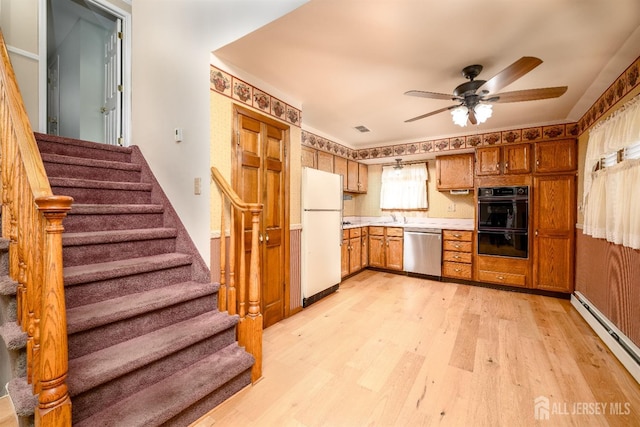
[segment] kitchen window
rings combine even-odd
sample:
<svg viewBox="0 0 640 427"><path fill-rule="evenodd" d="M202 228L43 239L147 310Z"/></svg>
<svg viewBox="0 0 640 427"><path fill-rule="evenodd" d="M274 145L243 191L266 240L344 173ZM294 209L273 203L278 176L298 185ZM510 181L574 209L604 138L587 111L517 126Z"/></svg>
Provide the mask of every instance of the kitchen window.
<svg viewBox="0 0 640 427"><path fill-rule="evenodd" d="M428 171L425 163L417 163L415 164L404 164L401 169L396 166L386 166L382 167L381 188L380 205L381 209L398 210L424 210L428 209L427 190Z"/></svg>
<svg viewBox="0 0 640 427"><path fill-rule="evenodd" d="M640 95L636 97L607 119L595 126L590 132L585 164L584 183L584 220L583 233L596 238L603 238L610 242L640 250L640 222L637 214L640 210L640 202L637 196L637 190L640 185Z"/></svg>

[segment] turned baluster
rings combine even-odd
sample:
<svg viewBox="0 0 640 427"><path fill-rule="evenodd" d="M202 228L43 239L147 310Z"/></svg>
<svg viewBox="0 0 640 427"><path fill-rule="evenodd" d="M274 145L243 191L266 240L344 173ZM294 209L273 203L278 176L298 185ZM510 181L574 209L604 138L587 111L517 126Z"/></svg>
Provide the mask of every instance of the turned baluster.
<svg viewBox="0 0 640 427"><path fill-rule="evenodd" d="M228 302L227 297L226 274L226 246L225 223L225 195L221 191L221 218L220 241L220 277L219 281L220 285L218 297L219 297L219 301L218 306L220 311L227 311Z"/></svg>

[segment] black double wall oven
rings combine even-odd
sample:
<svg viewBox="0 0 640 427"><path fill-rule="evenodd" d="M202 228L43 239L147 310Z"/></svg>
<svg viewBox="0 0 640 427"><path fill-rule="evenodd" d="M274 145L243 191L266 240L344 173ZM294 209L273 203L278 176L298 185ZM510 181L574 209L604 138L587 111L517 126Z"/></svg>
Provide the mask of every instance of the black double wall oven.
<svg viewBox="0 0 640 427"><path fill-rule="evenodd" d="M513 187L482 187L478 189L478 210L477 214L478 224L478 254L519 258L528 258L529 250L528 227L529 205L529 186L515 186Z"/></svg>

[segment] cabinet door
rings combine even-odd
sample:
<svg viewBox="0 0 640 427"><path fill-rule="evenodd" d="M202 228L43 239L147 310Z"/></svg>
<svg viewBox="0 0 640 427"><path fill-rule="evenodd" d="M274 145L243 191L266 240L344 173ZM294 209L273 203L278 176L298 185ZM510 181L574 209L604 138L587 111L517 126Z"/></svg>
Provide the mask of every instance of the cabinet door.
<svg viewBox="0 0 640 427"><path fill-rule="evenodd" d="M563 292L572 292L573 288L574 261L575 217L576 190L575 175L567 175L534 177L534 211L533 282L534 288Z"/></svg>
<svg viewBox="0 0 640 427"><path fill-rule="evenodd" d="M358 170L359 172L358 163L354 161L348 160L347 163L347 191L357 192L359 191Z"/></svg>
<svg viewBox="0 0 640 427"><path fill-rule="evenodd" d="M301 161L302 167L316 168L316 150L308 147L302 146L301 149Z"/></svg>
<svg viewBox="0 0 640 427"><path fill-rule="evenodd" d="M384 260L385 248L385 240L384 236L374 235L369 234L369 265L373 267L377 267L384 268L385 266Z"/></svg>
<svg viewBox="0 0 640 427"><path fill-rule="evenodd" d="M350 274L358 271L362 269L361 262L361 237L357 237L350 239L350 251L349 255L350 259L349 264L349 272Z"/></svg>
<svg viewBox="0 0 640 427"><path fill-rule="evenodd" d="M386 268L396 270L403 270L403 237L387 237L386 252Z"/></svg>
<svg viewBox="0 0 640 427"><path fill-rule="evenodd" d="M347 190L347 159L341 157L335 156L334 159L334 173L338 174L342 176L343 186L343 190Z"/></svg>
<svg viewBox="0 0 640 427"><path fill-rule="evenodd" d="M473 167L474 157L472 153L462 154L436 157L437 190L442 190L473 189L474 185L474 180Z"/></svg>
<svg viewBox="0 0 640 427"><path fill-rule="evenodd" d="M496 146L492 146L490 147L485 147L477 148L476 153L477 164L476 175L480 176L499 175L501 171L500 167L501 155L500 147Z"/></svg>
<svg viewBox="0 0 640 427"><path fill-rule="evenodd" d="M368 167L367 165L362 163L358 163L359 170L358 174L359 180L359 191L365 193L367 192L368 184Z"/></svg>
<svg viewBox="0 0 640 427"><path fill-rule="evenodd" d="M343 278L349 274L349 256L350 252L349 245L350 242L348 238L342 241L341 250L341 277Z"/></svg>
<svg viewBox="0 0 640 427"><path fill-rule="evenodd" d="M535 155L535 173L562 172L567 172L577 170L577 160L576 139L566 139L568 140L549 141L536 143L534 151Z"/></svg>
<svg viewBox="0 0 640 427"><path fill-rule="evenodd" d="M503 153L503 174L523 174L531 172L531 167L530 144L520 144L516 145L506 145L502 147Z"/></svg>
<svg viewBox="0 0 640 427"><path fill-rule="evenodd" d="M368 267L369 263L369 241L367 227L363 227L362 232L361 241L362 245L361 250L361 264L362 268Z"/></svg>
<svg viewBox="0 0 640 427"><path fill-rule="evenodd" d="M328 172L333 173L334 171L334 155L321 151L317 151L317 169Z"/></svg>

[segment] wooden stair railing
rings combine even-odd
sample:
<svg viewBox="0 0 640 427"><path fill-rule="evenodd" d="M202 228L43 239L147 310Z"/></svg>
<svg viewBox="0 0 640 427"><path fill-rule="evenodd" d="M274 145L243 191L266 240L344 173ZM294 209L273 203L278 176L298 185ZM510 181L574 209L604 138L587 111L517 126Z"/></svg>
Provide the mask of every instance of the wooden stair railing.
<svg viewBox="0 0 640 427"><path fill-rule="evenodd" d="M71 426L71 401L67 390L68 354L62 256L62 221L71 207L73 199L65 196L53 196L10 61L3 36L0 31L0 103L2 206L2 237L10 239L9 252L9 276L18 284L17 295L17 321L27 336L27 379L33 388L33 393L38 395L38 404L34 412L36 426L48 427Z"/></svg>
<svg viewBox="0 0 640 427"><path fill-rule="evenodd" d="M252 384L262 377L262 342L263 320L260 308L260 290L261 276L259 258L259 227L260 215L263 208L262 204L243 202L216 168L212 166L211 171L212 180L218 185L221 196L220 275L219 304L219 309L230 314L238 314L240 319L238 327L238 341L255 359L251 374ZM246 271L244 230L245 216L248 212L251 216L251 246L248 281ZM230 220L229 259L228 284L226 278L226 219L227 214ZM235 272L235 263L236 246L238 240L240 245L239 254L244 254L240 257L237 278ZM236 227L236 217L239 218L240 228ZM227 212L227 201L230 207Z"/></svg>

